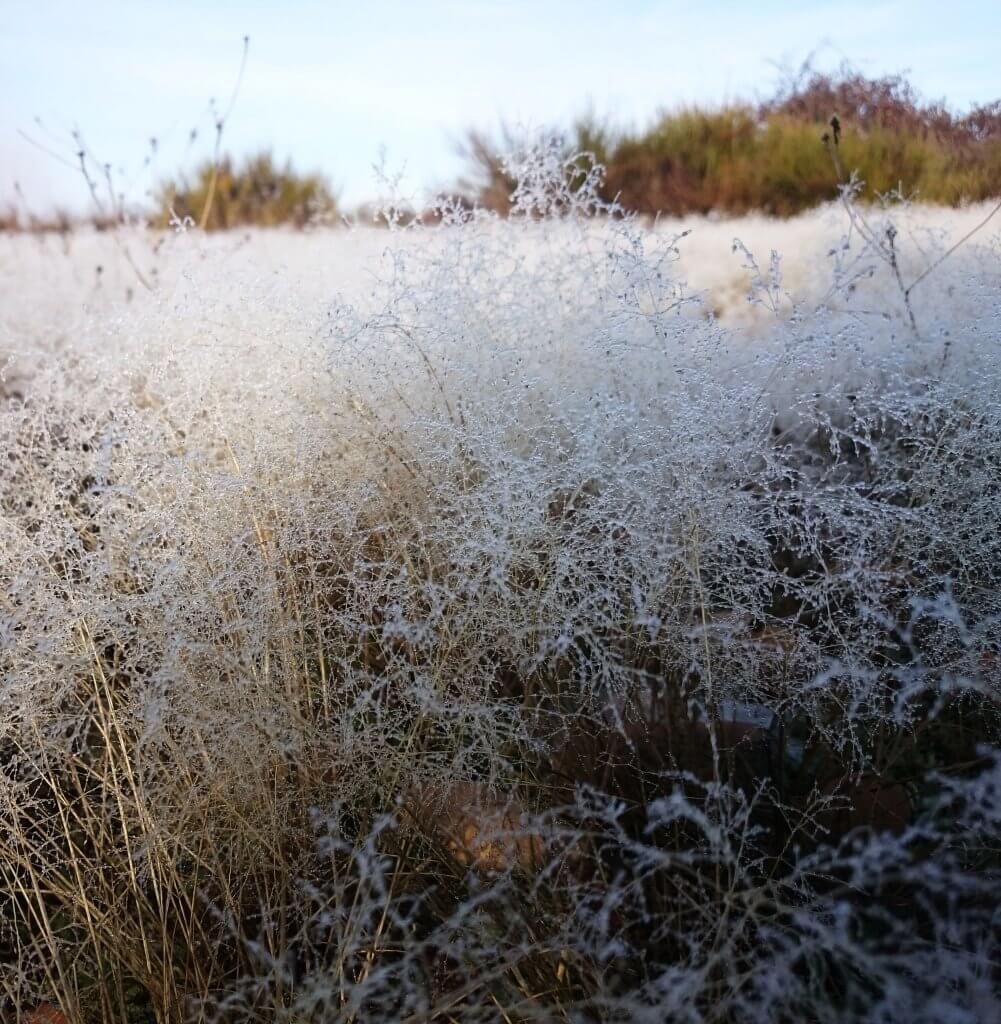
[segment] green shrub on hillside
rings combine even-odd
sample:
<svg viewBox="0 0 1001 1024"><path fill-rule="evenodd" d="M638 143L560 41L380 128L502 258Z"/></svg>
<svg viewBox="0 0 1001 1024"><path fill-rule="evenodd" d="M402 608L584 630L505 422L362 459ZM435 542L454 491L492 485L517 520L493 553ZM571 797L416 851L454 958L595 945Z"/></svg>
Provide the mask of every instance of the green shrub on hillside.
<svg viewBox="0 0 1001 1024"><path fill-rule="evenodd" d="M300 228L320 218L328 219L336 213L336 200L327 181L318 174L302 174L288 161L280 168L268 150L245 157L238 165L228 155L217 162L207 161L198 167L191 181L186 176L162 186L158 198L157 224L165 226L175 217L182 220L189 217L196 224L208 230L225 229L244 225L267 226L290 224Z"/></svg>
<svg viewBox="0 0 1001 1024"><path fill-rule="evenodd" d="M639 132L617 131L588 117L564 135L567 154L589 150L607 169L601 198L642 214L680 215L718 211L738 216L753 211L788 217L835 198L843 177L854 171L865 183L865 199L901 189L925 202L957 205L1001 195L1001 101L955 115L940 104L923 102L903 78L869 79L846 70L834 76L814 73L760 104L735 104L720 109L682 108L663 113L652 125ZM501 157L512 140L506 130L496 145L481 133L472 134L465 154L476 173L465 180L477 182L480 203L504 213L508 204L507 177ZM832 115L842 122L839 168L821 141Z"/></svg>

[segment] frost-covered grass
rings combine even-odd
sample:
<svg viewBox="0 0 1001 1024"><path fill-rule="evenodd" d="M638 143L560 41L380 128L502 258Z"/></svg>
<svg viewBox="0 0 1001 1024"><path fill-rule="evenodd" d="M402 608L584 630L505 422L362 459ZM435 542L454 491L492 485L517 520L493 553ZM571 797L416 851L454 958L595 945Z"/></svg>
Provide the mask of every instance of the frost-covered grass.
<svg viewBox="0 0 1001 1024"><path fill-rule="evenodd" d="M47 1001L78 1021L249 1021L986 1021L999 1011L999 491L1001 487L1001 251L987 228L903 298L903 289L984 214L831 209L800 221L645 226L627 217L577 216L589 193L566 194L542 157L530 165L511 220L457 213L433 229L305 235L72 237L64 254L53 240L0 238L4 352L0 642L0 1013L12 1019Z"/></svg>

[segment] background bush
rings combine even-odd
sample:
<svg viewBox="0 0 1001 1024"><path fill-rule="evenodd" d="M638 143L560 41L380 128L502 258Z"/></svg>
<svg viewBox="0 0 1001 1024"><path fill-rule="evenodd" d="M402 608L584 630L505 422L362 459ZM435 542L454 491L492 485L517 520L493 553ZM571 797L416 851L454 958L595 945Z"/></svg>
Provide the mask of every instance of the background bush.
<svg viewBox="0 0 1001 1024"><path fill-rule="evenodd" d="M868 200L899 189L924 202L956 205L1001 195L1001 100L957 115L940 103L925 103L902 76L871 79L846 68L833 76L809 71L761 103L736 103L719 109L692 107L666 111L642 131L625 130L588 116L563 134L567 154L589 151L607 168L601 195L606 202L617 198L625 209L651 215L659 213L675 216L715 211L737 215L755 211L787 217L836 198L838 179L853 171L865 182ZM512 132L504 129L495 141L482 131L470 131L464 150L470 168L461 184L489 208L504 212L509 208L510 176L502 167L502 155L511 150ZM821 139L834 115L841 121L841 169L836 168Z"/></svg>
<svg viewBox="0 0 1001 1024"><path fill-rule="evenodd" d="M195 172L192 179L184 176L161 187L158 199L159 209L155 219L158 226L166 226L174 215L182 221L186 218L211 231L249 225L267 227L288 224L301 228L312 222L333 217L337 213L336 201L328 183L321 175L300 173L289 160L282 166L277 166L270 151L262 151L236 162L227 155L217 161L206 161Z"/></svg>

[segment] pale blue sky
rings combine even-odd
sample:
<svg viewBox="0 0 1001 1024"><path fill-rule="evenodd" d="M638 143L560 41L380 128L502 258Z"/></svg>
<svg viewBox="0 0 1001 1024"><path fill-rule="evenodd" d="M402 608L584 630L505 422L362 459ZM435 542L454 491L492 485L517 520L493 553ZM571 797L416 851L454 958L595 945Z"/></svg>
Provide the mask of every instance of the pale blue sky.
<svg viewBox="0 0 1001 1024"><path fill-rule="evenodd" d="M797 64L814 49L828 67L846 57L870 75L907 70L921 92L961 107L1001 96L998 47L1001 36L1001 2L982 0L848 0L799 3L782 0L416 0L280 0L234 3L223 0L0 0L0 203L9 198L17 178L34 206L84 203L80 176L21 139L18 129L71 158L70 130L78 124L97 156L122 168L137 200L157 174L141 170L149 136L161 138L160 176L206 153L212 132L207 100L214 96L225 105L237 74L243 34L250 35L250 54L243 86L226 130L226 148L240 152L266 143L304 168L326 171L348 205L375 193L372 165L385 145L389 170L405 169L414 190L447 183L459 168L453 145L468 124L495 125L500 118L536 126L569 119L589 106L620 121L642 124L663 106L767 93L776 80L775 61ZM185 148L191 127L198 125L203 141L192 150Z"/></svg>

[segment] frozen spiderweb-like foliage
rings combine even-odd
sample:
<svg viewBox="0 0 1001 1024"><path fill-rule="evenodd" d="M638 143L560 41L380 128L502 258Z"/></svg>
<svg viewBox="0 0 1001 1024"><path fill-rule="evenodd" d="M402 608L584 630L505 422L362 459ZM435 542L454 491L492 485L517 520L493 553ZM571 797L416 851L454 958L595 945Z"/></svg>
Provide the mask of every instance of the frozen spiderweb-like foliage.
<svg viewBox="0 0 1001 1024"><path fill-rule="evenodd" d="M481 1019L572 1019L974 1019L995 1002L998 919L988 896L997 879L998 491L1001 427L995 263L953 260L915 304L924 333L913 337L883 262L836 308L785 311L775 262L761 281L776 317L766 330L738 331L701 316L677 272L684 238L668 237L596 199L597 168L549 143L521 160L510 221L454 210L433 226L394 231L370 290L307 308L289 278L225 278L191 248L175 287L116 317L96 318L3 407L2 534L2 868L4 999L64 990L65 999L111 1005L101 983L46 964L119 963L167 1020L196 1005L220 1020Z"/></svg>

